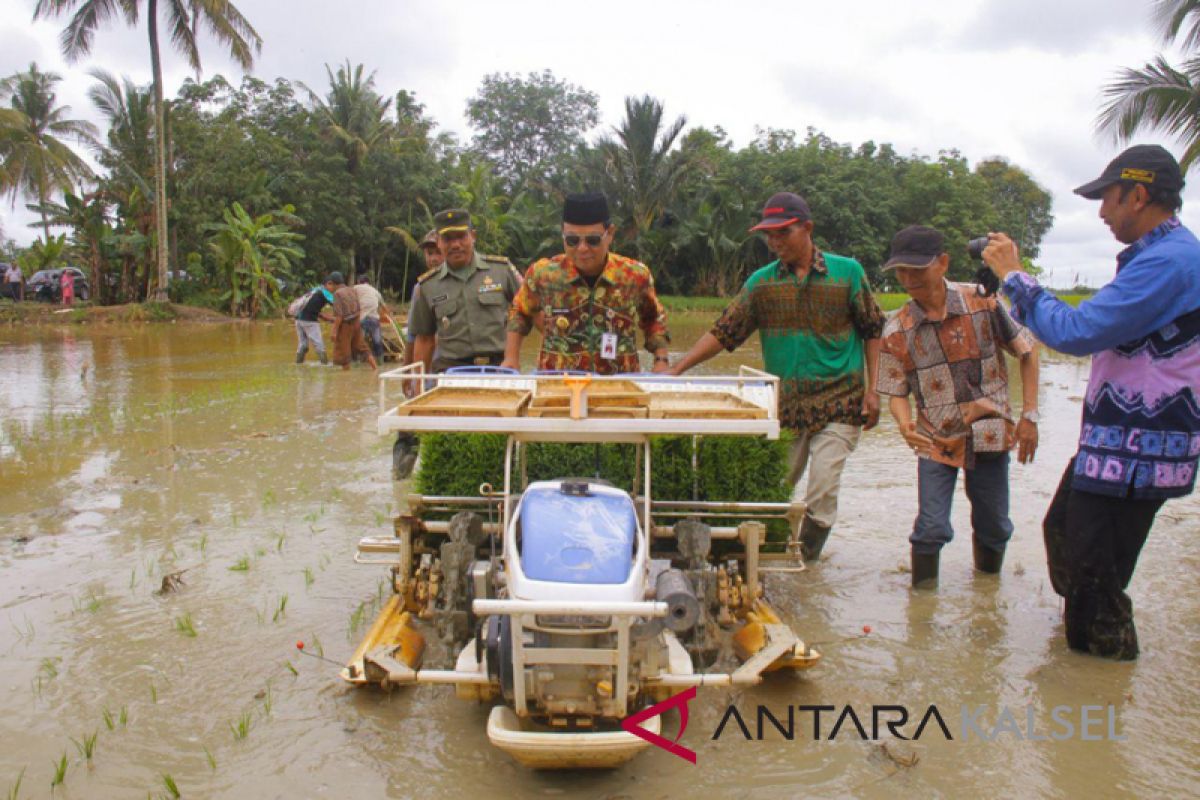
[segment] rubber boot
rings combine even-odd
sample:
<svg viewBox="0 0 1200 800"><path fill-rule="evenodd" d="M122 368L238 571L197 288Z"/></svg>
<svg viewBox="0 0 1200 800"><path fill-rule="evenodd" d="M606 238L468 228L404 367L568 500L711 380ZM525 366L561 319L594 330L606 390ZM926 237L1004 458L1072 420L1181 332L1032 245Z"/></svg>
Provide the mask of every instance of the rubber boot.
<svg viewBox="0 0 1200 800"><path fill-rule="evenodd" d="M320 363L323 365L328 366L329 363L327 355L325 352L318 352Z"/></svg>
<svg viewBox="0 0 1200 800"><path fill-rule="evenodd" d="M974 542L973 547L975 569L979 572L989 574L997 574L1001 571L1005 550L994 550L983 545L978 542Z"/></svg>
<svg viewBox="0 0 1200 800"><path fill-rule="evenodd" d="M393 478L398 481L407 479L411 474L417 459L418 451L418 441L413 434L406 432L400 432L393 447Z"/></svg>
<svg viewBox="0 0 1200 800"><path fill-rule="evenodd" d="M805 516L802 522L800 534L800 553L805 562L817 561L830 534L832 528L818 524L811 517Z"/></svg>
<svg viewBox="0 0 1200 800"><path fill-rule="evenodd" d="M305 359L306 352L297 352L295 359L295 364L303 364Z"/></svg>
<svg viewBox="0 0 1200 800"><path fill-rule="evenodd" d="M914 551L911 555L911 568L912 588L917 589L936 589L938 584L938 577L940 553L918 553Z"/></svg>

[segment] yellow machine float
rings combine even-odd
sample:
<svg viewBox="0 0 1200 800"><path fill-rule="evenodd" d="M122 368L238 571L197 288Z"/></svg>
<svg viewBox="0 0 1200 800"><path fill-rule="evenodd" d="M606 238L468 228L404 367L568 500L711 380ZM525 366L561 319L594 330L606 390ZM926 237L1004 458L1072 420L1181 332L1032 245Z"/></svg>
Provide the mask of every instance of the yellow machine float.
<svg viewBox="0 0 1200 800"><path fill-rule="evenodd" d="M736 375L673 378L659 376L523 375L490 367L428 377L418 364L381 374L379 432L497 433L506 435L503 487L481 486L478 497L412 495L407 513L396 519L394 536L362 538L356 561L390 568L393 593L341 675L358 685L451 684L461 699L494 704L487 723L488 740L527 766L538 768L604 768L622 764L649 744L620 728L620 720L689 687L757 684L768 671L810 668L821 657L780 619L763 597L762 574L768 571L802 572L797 539L803 503L653 501L651 436L778 436L777 377L742 366ZM532 483L514 472L520 448L532 442L627 443L635 446L634 486L620 488L596 478L569 477ZM424 664L425 629L432 625L451 641L455 663L433 668ZM789 521L792 535L783 553L762 553L768 519ZM703 667L729 644L742 664L730 672L708 672ZM662 717L654 716L643 727L656 734Z"/></svg>

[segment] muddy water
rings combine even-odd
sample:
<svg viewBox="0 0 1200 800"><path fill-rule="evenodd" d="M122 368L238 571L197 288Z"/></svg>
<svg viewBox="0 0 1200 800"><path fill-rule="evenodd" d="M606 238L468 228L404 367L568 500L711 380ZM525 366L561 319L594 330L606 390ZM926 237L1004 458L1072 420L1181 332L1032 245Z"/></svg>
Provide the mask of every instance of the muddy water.
<svg viewBox="0 0 1200 800"><path fill-rule="evenodd" d="M297 654L295 641L338 661L348 656L383 595L384 570L352 564L359 536L385 533L408 488L389 480L389 442L373 434L374 379L366 372L291 365L292 332L284 325L0 330L0 792L25 768L22 796L46 796L61 755L69 764L58 798L121 798L163 793L168 774L186 797L671 797L687 791L716 797L777 796L1195 796L1200 793L1200 644L1196 498L1170 502L1161 513L1132 585L1144 656L1135 664L1115 664L1070 653L1063 642L1059 605L1046 579L1039 523L1075 439L1087 364L1064 360L1046 365L1042 376L1043 442L1035 464L1013 469L1015 536L1001 581L972 576L967 505L960 492L954 519L960 537L944 552L941 590L915 597L908 589L906 538L915 509L915 464L889 422L864 436L845 473L841 520L819 567L801 576L771 576L767 587L786 619L827 654L816 670L741 691L701 690L682 743L699 753L697 767L655 749L613 773L531 774L487 745L486 711L435 687L386 693L345 689L331 664ZM742 711L753 734L758 704L785 718L788 705L852 706L870 734L871 706L902 705L917 717L936 704L955 740L949 741L931 725L917 742L885 752L846 724L832 742L830 711L822 716L821 740L814 741L811 712L799 714L791 742L768 727L763 741L746 741L732 722L714 742L713 733L731 702ZM1029 741L1063 731L1050 716L1054 706L1071 706L1076 729L1073 741ZM675 315L676 342L694 342L708 315ZM962 736L962 707L982 708L977 727L995 741ZM1102 706L1089 733L1101 741L1079 740L1081 706ZM158 595L165 575L184 569L178 591ZM758 363L754 349L712 364ZM74 743L97 732L90 763ZM1123 741L1107 741L1109 706ZM1006 707L1017 722L1004 728Z"/></svg>

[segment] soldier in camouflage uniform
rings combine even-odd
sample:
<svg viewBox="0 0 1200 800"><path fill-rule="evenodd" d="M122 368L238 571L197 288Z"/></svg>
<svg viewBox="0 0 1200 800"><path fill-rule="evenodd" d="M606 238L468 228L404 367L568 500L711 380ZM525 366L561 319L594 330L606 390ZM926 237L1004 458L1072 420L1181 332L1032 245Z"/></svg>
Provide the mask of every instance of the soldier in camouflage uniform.
<svg viewBox="0 0 1200 800"><path fill-rule="evenodd" d="M467 210L453 209L439 212L434 219L445 263L418 278L419 294L415 294L408 326L414 338L414 361L424 361L428 371L441 372L453 366L481 365L498 365L504 358L506 320L509 306L521 285L520 275L508 259L501 256L480 255L475 252L475 235ZM437 348L437 359L433 358L435 343Z"/></svg>
<svg viewBox="0 0 1200 800"><path fill-rule="evenodd" d="M636 330L643 330L646 350L653 354L653 371L660 372L669 368L666 314L656 295L650 270L639 262L608 251L615 229L610 223L606 198L601 194L568 195L564 204L562 233L565 247L564 254L536 262L527 270L525 282L510 308L504 366L518 368L521 344L542 315L543 341L537 365L542 370L583 370L603 374L641 372L637 351Z"/></svg>

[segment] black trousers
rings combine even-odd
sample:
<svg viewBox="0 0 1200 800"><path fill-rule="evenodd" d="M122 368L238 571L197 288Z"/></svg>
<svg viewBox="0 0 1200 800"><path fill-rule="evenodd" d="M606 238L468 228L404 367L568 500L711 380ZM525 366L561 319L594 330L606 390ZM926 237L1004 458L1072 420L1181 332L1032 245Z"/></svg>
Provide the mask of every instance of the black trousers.
<svg viewBox="0 0 1200 800"><path fill-rule="evenodd" d="M1068 644L1072 649L1119 660L1135 660L1139 652L1131 599L1125 592L1133 575L1140 553L1163 499L1140 499L1102 495L1078 491L1070 487L1075 465L1071 459L1044 520L1043 529L1050 577L1053 588L1065 601L1064 619Z"/></svg>

